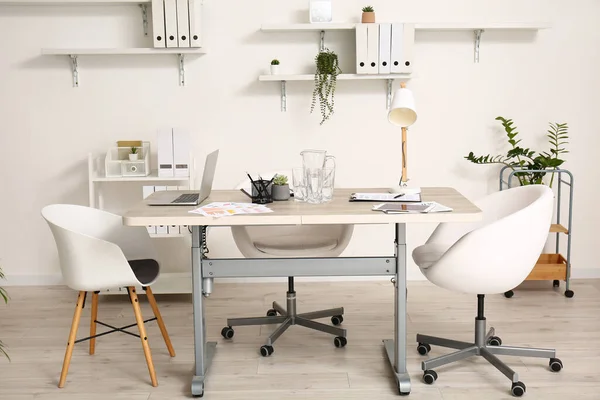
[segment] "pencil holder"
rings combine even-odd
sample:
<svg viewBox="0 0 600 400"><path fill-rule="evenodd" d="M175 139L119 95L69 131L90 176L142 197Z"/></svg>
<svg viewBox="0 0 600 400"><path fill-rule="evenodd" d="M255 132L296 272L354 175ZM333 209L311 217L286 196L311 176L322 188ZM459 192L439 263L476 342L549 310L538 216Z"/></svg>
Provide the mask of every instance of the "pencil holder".
<svg viewBox="0 0 600 400"><path fill-rule="evenodd" d="M256 180L252 182L251 190L252 188L252 194L251 198L253 203L259 204L263 204L272 203L273 201L272 191L273 185L272 181L266 180Z"/></svg>

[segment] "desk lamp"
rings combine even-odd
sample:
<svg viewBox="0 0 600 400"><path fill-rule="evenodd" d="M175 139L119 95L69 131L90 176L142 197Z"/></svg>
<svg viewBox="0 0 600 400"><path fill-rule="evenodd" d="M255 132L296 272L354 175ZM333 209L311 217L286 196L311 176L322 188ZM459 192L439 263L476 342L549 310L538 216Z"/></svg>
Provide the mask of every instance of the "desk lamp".
<svg viewBox="0 0 600 400"><path fill-rule="evenodd" d="M415 123L417 117L414 98L412 92L406 88L406 84L402 82L399 89L395 92L391 107L388 116L388 121L393 124L402 128L402 173L399 185L391 188L389 192L403 194L419 194L422 190L418 187L411 187L408 185L407 170L407 127Z"/></svg>

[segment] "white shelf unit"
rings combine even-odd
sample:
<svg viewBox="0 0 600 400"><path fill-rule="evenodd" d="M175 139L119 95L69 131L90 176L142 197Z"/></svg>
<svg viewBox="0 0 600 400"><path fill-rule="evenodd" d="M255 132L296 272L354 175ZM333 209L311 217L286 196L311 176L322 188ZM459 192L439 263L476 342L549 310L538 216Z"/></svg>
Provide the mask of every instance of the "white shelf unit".
<svg viewBox="0 0 600 400"><path fill-rule="evenodd" d="M479 63L479 52L481 36L484 31L501 30L514 30L535 31L550 28L551 24L543 22L501 22L473 23L461 22L455 23L450 22L446 23L414 23L416 31L473 31L475 40L475 62ZM324 49L325 31L354 31L359 23L347 22L335 22L333 23L294 23L262 24L261 31L267 32L320 32L320 50ZM306 74L291 74L289 75L259 75L259 81L268 82L281 82L281 111L287 111L287 81L314 81L314 75ZM394 79L409 80L414 74L369 75L365 74L342 74L337 77L338 80L388 80L386 108L390 108L392 95L392 85ZM381 21L382 24L388 21Z"/></svg>
<svg viewBox="0 0 600 400"><path fill-rule="evenodd" d="M82 0L0 0L0 5L17 6L83 6L90 5L88 6L109 5L133 5L150 3L150 0L88 0L90 1Z"/></svg>

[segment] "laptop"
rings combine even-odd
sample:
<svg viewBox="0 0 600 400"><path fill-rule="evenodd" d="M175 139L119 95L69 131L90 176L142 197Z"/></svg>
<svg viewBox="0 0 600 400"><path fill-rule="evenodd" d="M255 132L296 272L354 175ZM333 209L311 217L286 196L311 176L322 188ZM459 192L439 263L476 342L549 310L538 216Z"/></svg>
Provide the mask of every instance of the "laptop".
<svg viewBox="0 0 600 400"><path fill-rule="evenodd" d="M213 181L215 173L219 150L216 150L207 156L205 163L200 191L199 192L187 193L183 194L172 191L163 191L155 192L147 202L148 205L155 206L191 206L200 204L203 201L210 195L212 188Z"/></svg>

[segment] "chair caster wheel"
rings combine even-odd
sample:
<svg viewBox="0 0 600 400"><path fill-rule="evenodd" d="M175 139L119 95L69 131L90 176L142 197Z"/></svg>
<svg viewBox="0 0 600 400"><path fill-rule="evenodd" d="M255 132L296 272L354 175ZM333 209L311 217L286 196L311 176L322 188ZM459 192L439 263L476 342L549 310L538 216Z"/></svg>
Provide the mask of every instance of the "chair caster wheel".
<svg viewBox="0 0 600 400"><path fill-rule="evenodd" d="M553 287L559 287L560 285L560 281L558 280L553 280Z"/></svg>
<svg viewBox="0 0 600 400"><path fill-rule="evenodd" d="M232 339L234 335L234 330L230 327L224 327L221 332L221 335L226 339Z"/></svg>
<svg viewBox="0 0 600 400"><path fill-rule="evenodd" d="M417 350L420 355L426 355L430 352L431 348L432 347L428 344L424 343L419 343L417 347Z"/></svg>
<svg viewBox="0 0 600 400"><path fill-rule="evenodd" d="M512 384L511 392L514 397L521 397L526 391L526 387L524 383L520 381L519 381Z"/></svg>
<svg viewBox="0 0 600 400"><path fill-rule="evenodd" d="M500 346L502 345L502 341L500 337L496 336L492 336L488 339L487 344L489 346Z"/></svg>
<svg viewBox="0 0 600 400"><path fill-rule="evenodd" d="M343 316L341 315L335 315L337 316L332 316L331 319L332 324L336 326L340 325L343 321Z"/></svg>
<svg viewBox="0 0 600 400"><path fill-rule="evenodd" d="M562 370L563 366L562 362L560 359L556 358L551 358L549 361L549 366L553 372L559 372Z"/></svg>
<svg viewBox="0 0 600 400"><path fill-rule="evenodd" d="M266 314L266 316L270 317L273 316L277 316L277 311L274 309L269 309Z"/></svg>
<svg viewBox="0 0 600 400"><path fill-rule="evenodd" d="M274 350L273 346L267 345L263 345L260 349L260 354L264 357L270 356L274 351Z"/></svg>
<svg viewBox="0 0 600 400"><path fill-rule="evenodd" d="M423 380L426 384L430 385L434 383L437 380L438 376L436 372L432 370L425 370L423 376Z"/></svg>
<svg viewBox="0 0 600 400"><path fill-rule="evenodd" d="M335 337L334 339L334 343L335 347L340 348L345 347L347 343L347 339L344 337Z"/></svg>
<svg viewBox="0 0 600 400"><path fill-rule="evenodd" d="M507 298L512 298L514 296L514 292L511 290L510 290L506 292L505 291L504 296Z"/></svg>
<svg viewBox="0 0 600 400"><path fill-rule="evenodd" d="M565 293L564 293L567 298L572 298L574 296L574 292L571 290L566 290Z"/></svg>

